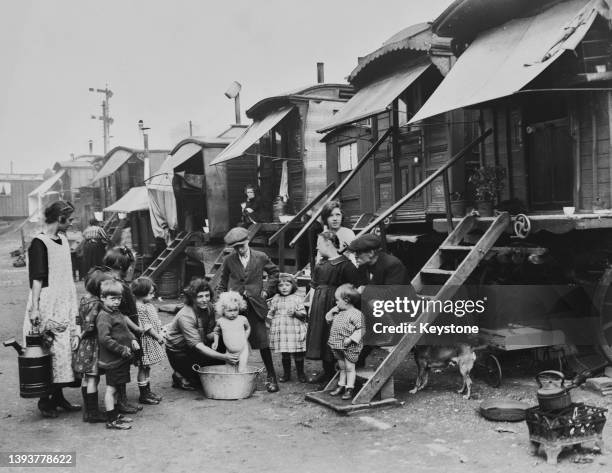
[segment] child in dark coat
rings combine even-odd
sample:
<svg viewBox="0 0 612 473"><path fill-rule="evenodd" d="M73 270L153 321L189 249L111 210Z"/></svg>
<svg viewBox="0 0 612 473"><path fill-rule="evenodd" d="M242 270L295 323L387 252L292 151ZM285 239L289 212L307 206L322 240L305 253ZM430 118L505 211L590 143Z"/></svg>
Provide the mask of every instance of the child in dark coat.
<svg viewBox="0 0 612 473"><path fill-rule="evenodd" d="M96 325L98 333L99 349L98 367L105 372L107 387L104 400L107 418L106 428L124 430L131 428L127 423L132 422L132 419L119 415L115 407L118 390L125 386L130 380L130 371L131 363L134 358L134 352L140 349L139 345L134 335L129 329L123 314L118 310L122 300L123 286L118 280L109 280L101 282L100 289L102 307L98 315Z"/></svg>

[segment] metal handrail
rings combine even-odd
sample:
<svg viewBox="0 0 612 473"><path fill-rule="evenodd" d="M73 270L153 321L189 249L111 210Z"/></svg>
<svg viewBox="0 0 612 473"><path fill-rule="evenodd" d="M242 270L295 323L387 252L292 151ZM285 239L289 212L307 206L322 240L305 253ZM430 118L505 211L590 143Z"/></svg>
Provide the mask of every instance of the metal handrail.
<svg viewBox="0 0 612 473"><path fill-rule="evenodd" d="M419 193L427 186L433 182L437 178L444 173L467 153L470 149L479 144L493 132L493 128L488 128L477 138L464 147L447 162L415 187L407 194L386 210L356 235L358 237L370 231L409 200Z"/></svg>
<svg viewBox="0 0 612 473"><path fill-rule="evenodd" d="M335 187L335 182L330 182L322 192L317 195L314 199L298 212L295 216L268 239L268 245L271 245L276 242L281 235L289 228L292 223L300 219L304 215L326 195L330 192L329 191Z"/></svg>
<svg viewBox="0 0 612 473"><path fill-rule="evenodd" d="M390 126L383 134L372 146L344 179L327 199L326 204L334 199L338 195L369 159L378 149L380 146L394 130L394 128ZM289 244L292 248L299 239L305 233L321 214L324 206L323 205L312 215L310 219L302 228Z"/></svg>

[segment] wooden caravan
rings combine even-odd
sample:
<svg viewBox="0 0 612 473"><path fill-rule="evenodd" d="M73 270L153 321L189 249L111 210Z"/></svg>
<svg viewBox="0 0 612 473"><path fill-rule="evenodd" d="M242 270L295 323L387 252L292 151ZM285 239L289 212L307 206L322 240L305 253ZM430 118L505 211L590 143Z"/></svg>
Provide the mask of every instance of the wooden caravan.
<svg viewBox="0 0 612 473"><path fill-rule="evenodd" d="M429 187L440 186L446 217L433 219L433 230L449 234L415 276L411 284L424 300L451 299L460 286L468 283L480 292L511 285L512 295L505 294L480 322L481 330L498 341L510 323L538 332L539 346L565 343L599 345L606 356L612 361L611 279L612 229L612 163L611 159L612 113L612 40L609 2L589 0L541 1L457 0L432 24L433 40L429 55L445 76L407 124L423 127L437 116L463 116L465 127L456 119L448 120L449 137L459 136L470 128L475 141L463 140L467 145L380 214L360 231L366 233L400 211ZM392 373L419 339L419 335L405 334L379 366L365 375L363 387L349 405L331 406L341 412L392 400ZM478 197L494 201L499 213L487 218L482 213L454 219L451 214L451 191L459 192L477 208ZM436 321L437 312L423 312L414 319L415 324ZM564 289L556 297L541 289L546 285ZM546 337L556 327L563 337L549 343ZM314 394L313 401L330 403L324 394ZM451 169L458 169L462 179L452 178ZM538 298L533 299L533 286L538 290ZM502 318L495 311L504 307Z"/></svg>
<svg viewBox="0 0 612 473"><path fill-rule="evenodd" d="M72 160L68 161L56 162L52 168L57 174L61 169L65 171L63 179L64 191L64 199L68 200L75 206L73 229L82 230L88 225L89 218L93 218L93 212L100 209L100 191L98 186L91 186L91 182L97 172L95 165L96 162L100 161L103 157L98 155L89 154L76 156Z"/></svg>
<svg viewBox="0 0 612 473"><path fill-rule="evenodd" d="M228 174L238 165L242 171L251 168L250 183L260 188L265 218L257 236L253 240L253 244L268 252L284 270L295 271L309 260L308 241L294 249L286 248L286 236L291 237L298 227L298 223L289 225L281 232L277 232L282 226L279 216L294 215L318 196L326 187L326 149L316 131L336 113L354 93L349 85L320 83L313 86L299 89L281 95L265 98L245 112L253 123L210 163L217 168L225 167ZM228 185L228 201L230 208L240 216L240 203L244 201L243 185L237 181ZM274 236L271 242L267 241L269 236ZM238 218L230 223L236 225Z"/></svg>
<svg viewBox="0 0 612 473"><path fill-rule="evenodd" d="M0 219L5 220L18 219L22 219L26 218L30 215L28 207L28 195L43 183L43 174L0 174Z"/></svg>
<svg viewBox="0 0 612 473"><path fill-rule="evenodd" d="M407 124L442 80L443 76L427 53L433 40L430 24L424 23L406 28L390 38L378 49L362 58L348 78L356 90L356 94L339 113L319 131L325 133L324 140L327 146L327 180L340 185L363 157L367 155L368 159L354 176L344 184L337 197L341 200L344 213L354 222L360 215L380 213L429 176L475 135L469 116L471 111L445 112L417 125ZM392 218L392 224L413 223L426 223L433 216L445 211L442 185L435 185L397 211ZM451 192L464 187L465 178L462 167L449 172ZM387 131L386 139L374 146Z"/></svg>

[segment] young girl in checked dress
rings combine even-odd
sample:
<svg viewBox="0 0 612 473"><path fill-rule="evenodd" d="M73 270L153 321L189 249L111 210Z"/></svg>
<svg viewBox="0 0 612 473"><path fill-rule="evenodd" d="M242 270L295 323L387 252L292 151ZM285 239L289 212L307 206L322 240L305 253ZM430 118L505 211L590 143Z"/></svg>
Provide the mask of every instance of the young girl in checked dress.
<svg viewBox="0 0 612 473"><path fill-rule="evenodd" d="M153 405L158 404L162 399L160 396L152 392L150 388L150 372L151 366L160 362L166 357L163 345L164 339L161 334L162 326L157 310L151 302L155 294L155 285L151 279L146 277L140 277L131 283L131 289L133 294L136 299L136 304L139 326L142 330L142 334L140 338L142 350L141 358L138 364L138 371L137 380L140 392L139 402L143 404Z"/></svg>
<svg viewBox="0 0 612 473"><path fill-rule="evenodd" d="M306 336L307 332L306 313L302 298L295 294L297 290L297 281L290 273L280 273L278 283L278 293L270 301L268 314L267 318L271 320L270 331L270 348L282 354L282 362L284 374L278 378L279 382L285 382L290 380L291 364L291 354L293 354L298 380L302 383L306 382L304 371L304 360L306 348Z"/></svg>
<svg viewBox="0 0 612 473"><path fill-rule="evenodd" d="M339 365L339 378L337 388L328 394L335 396L344 393L341 399L346 400L352 399L356 376L356 363L363 346L363 338L365 327L363 314L355 306L359 306L360 294L351 284L342 284L335 293L336 306L329 311L324 318L331 323L330 333L328 343Z"/></svg>

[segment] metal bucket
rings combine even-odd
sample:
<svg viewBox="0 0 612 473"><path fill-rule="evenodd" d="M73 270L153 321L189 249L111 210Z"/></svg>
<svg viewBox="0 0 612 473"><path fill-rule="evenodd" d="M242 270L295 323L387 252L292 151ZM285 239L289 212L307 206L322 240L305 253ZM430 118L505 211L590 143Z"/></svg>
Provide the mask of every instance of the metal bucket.
<svg viewBox="0 0 612 473"><path fill-rule="evenodd" d="M202 367L194 363L193 370L199 375L205 396L211 399L229 400L244 399L250 397L255 390L257 377L264 369L260 368L247 367L246 372L237 372L235 367L224 365L217 365Z"/></svg>

